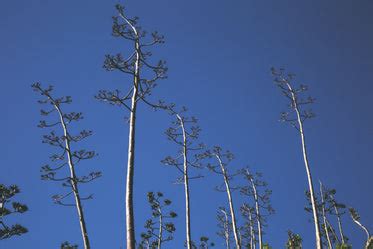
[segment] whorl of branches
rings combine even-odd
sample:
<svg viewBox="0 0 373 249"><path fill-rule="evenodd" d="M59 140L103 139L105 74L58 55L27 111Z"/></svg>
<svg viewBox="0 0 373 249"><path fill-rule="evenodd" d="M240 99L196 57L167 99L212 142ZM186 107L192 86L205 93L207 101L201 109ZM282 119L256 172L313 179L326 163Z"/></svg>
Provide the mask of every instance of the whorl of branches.
<svg viewBox="0 0 373 249"><path fill-rule="evenodd" d="M80 142L91 136L93 132L89 130L83 130L75 134L71 133L73 123L83 119L83 114L80 112L64 112L63 106L73 103L71 96L57 97L53 97L53 86L49 86L44 89L40 83L33 83L32 89L43 97L37 102L46 107L40 110L40 115L46 118L40 121L38 127L52 130L47 134L43 135L42 142L56 148L56 152L49 156L51 163L41 167L41 179L53 181L61 183L63 187L68 187L72 190L63 194L57 194L52 196L53 201L57 204L68 206L76 206L73 204L64 202L65 199L73 194L73 184L82 184L90 182L102 176L101 171L93 171L83 176L79 176L70 172L67 174L70 162L75 172L75 166L81 162L94 158L98 154L94 151L84 149L72 150L72 144ZM91 199L92 195L85 197L81 197L81 200Z"/></svg>
<svg viewBox="0 0 373 249"><path fill-rule="evenodd" d="M135 78L138 85L130 84L127 91L123 92L119 90L100 90L95 97L99 100L114 105L121 106L132 112L129 102L132 98L135 87L136 89L135 102L141 101L156 109L160 108L164 109L167 107L163 101L152 102L148 99L154 89L157 85L157 81L163 79L167 78L167 70L166 63L163 59L156 62L151 62L152 53L149 49L157 45L164 43L164 36L155 31L148 34L139 24L139 18L135 17L131 18L127 16L123 5L116 5L117 15L113 17L112 36L121 38L134 44L134 49L125 56L120 53L113 55L106 54L103 67L108 71L117 71L122 73L131 75Z"/></svg>
<svg viewBox="0 0 373 249"><path fill-rule="evenodd" d="M309 119L316 117L312 110L303 107L314 103L316 99L310 96L305 96L308 90L308 86L303 84L298 84L300 85L294 88L295 74L290 73L286 73L284 69L280 68L280 69L271 68L272 76L273 74L275 84L277 85L283 94L289 101L289 111L282 112L280 117L280 121L289 123L291 126L299 130L298 120L296 115L295 110L298 109L300 113L300 118L302 123Z"/></svg>

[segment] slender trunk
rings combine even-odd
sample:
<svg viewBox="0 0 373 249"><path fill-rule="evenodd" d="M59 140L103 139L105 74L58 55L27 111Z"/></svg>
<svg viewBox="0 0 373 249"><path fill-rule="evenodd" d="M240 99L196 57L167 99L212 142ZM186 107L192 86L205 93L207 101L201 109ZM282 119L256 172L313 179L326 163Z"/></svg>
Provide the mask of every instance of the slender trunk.
<svg viewBox="0 0 373 249"><path fill-rule="evenodd" d="M370 236L367 241L365 247L365 249L370 249L373 247L369 246L373 244L373 237L371 236Z"/></svg>
<svg viewBox="0 0 373 249"><path fill-rule="evenodd" d="M126 231L127 245L127 249L135 249L135 239L134 216L133 197L134 175L135 149L135 138L136 118L137 102L139 82L140 76L139 72L140 52L140 46L138 38L135 43L136 54L136 58L134 78L134 85L133 92L131 100L131 108L129 128L129 134L128 157L127 167L126 190L125 202L126 208Z"/></svg>
<svg viewBox="0 0 373 249"><path fill-rule="evenodd" d="M136 58L134 72L133 91L131 101L131 110L129 124L129 132L128 155L126 184L125 207L126 205L126 239L127 249L135 249L135 237L134 216L133 197L134 175L135 149L135 138L136 118L137 102L140 80L140 66L141 52L139 36L138 32L136 28L131 21L130 21L121 13L119 13L120 17L130 26L134 34L135 38L134 40L135 44L135 48Z"/></svg>
<svg viewBox="0 0 373 249"><path fill-rule="evenodd" d="M75 204L77 209L79 220L84 247L86 249L90 249L90 244L87 230L84 215L83 209L79 192L76 174L75 171L75 166L72 157L70 143L69 135L67 130L67 126L63 117L62 111L58 105L54 105L59 114L61 124L63 129L65 140L65 149L67 154L67 158L70 172L70 179L71 187L72 187L75 200Z"/></svg>
<svg viewBox="0 0 373 249"><path fill-rule="evenodd" d="M316 248L318 249L322 249L322 243L320 230L320 226L318 218L318 214L314 192L313 182L311 173L309 165L307 150L306 145L305 136L303 128L303 124L295 95L292 88L291 88L290 84L287 83L287 87L288 87L292 95L293 107L296 113L299 127L299 132L300 134L302 147L303 155L304 162L307 175L308 183L313 213L315 231L316 243Z"/></svg>
<svg viewBox="0 0 373 249"><path fill-rule="evenodd" d="M262 249L262 242L263 244L262 237L262 228L260 212L258 199L257 192L255 185L252 181L252 185L254 192L255 204L256 208L257 222L258 228L258 232L259 248Z"/></svg>
<svg viewBox="0 0 373 249"><path fill-rule="evenodd" d="M353 219L354 222L366 233L367 237L367 241L369 241L370 237L370 234L367 228L358 221L359 220Z"/></svg>
<svg viewBox="0 0 373 249"><path fill-rule="evenodd" d="M331 195L330 197L332 198L333 206L336 213L338 225L339 231L341 238L342 244L343 244L347 243L345 242L345 238L342 228L341 216L339 212L338 208L335 201L334 202L334 197Z"/></svg>
<svg viewBox="0 0 373 249"><path fill-rule="evenodd" d="M328 229L327 221L325 211L325 206L323 190L323 186L320 180L320 192L321 198L322 210L322 214L324 225L324 229L326 236L328 244L329 249L332 249L332 245L329 234Z"/></svg>
<svg viewBox="0 0 373 249"><path fill-rule="evenodd" d="M254 195L255 205L257 218L258 232L259 248L262 249L262 245L263 241L262 238L262 229L261 218L259 204L258 196L256 187L252 177L250 177L250 180L252 187ZM250 171L249 173L247 169L248 176L249 174L250 176Z"/></svg>
<svg viewBox="0 0 373 249"><path fill-rule="evenodd" d="M177 117L180 122L182 130L183 136L183 157L184 163L183 161L184 179L185 200L186 212L186 239L187 247L188 249L192 249L191 231L190 218L190 206L189 185L188 169L187 146L187 135L185 129L183 120L178 114Z"/></svg>
<svg viewBox="0 0 373 249"><path fill-rule="evenodd" d="M222 211L225 217L224 230L226 244L226 248L229 249L230 249L229 234L229 222L227 214L225 210L221 210L221 213Z"/></svg>
<svg viewBox="0 0 373 249"><path fill-rule="evenodd" d="M249 210L249 217L250 233L250 249L255 249L255 236L253 226L252 215L250 207Z"/></svg>
<svg viewBox="0 0 373 249"><path fill-rule="evenodd" d="M159 228L158 243L158 249L162 248L161 247L162 242L163 230L163 221L162 217L163 219L162 213L160 209L158 209L159 213L160 213L159 220Z"/></svg>
<svg viewBox="0 0 373 249"><path fill-rule="evenodd" d="M229 184L229 180L225 169L221 160L220 156L216 155L216 156L218 160L223 174L225 186L226 186L227 195L230 209L232 223L233 229L234 239L235 237L236 248L239 249L241 248L241 246L239 242L238 231L237 227L236 222L234 207L232 198L231 191Z"/></svg>
<svg viewBox="0 0 373 249"><path fill-rule="evenodd" d="M327 224L329 227L329 228L333 235L335 239L339 244L340 242L340 241L337 235L336 234L335 230L334 229L328 220L326 219Z"/></svg>

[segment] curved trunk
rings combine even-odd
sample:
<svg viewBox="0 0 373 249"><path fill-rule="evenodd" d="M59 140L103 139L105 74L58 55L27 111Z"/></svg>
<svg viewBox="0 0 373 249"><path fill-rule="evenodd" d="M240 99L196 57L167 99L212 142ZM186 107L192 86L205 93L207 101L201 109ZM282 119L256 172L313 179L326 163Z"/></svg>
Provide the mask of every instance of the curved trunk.
<svg viewBox="0 0 373 249"><path fill-rule="evenodd" d="M59 115L61 124L63 129L65 140L65 149L67 154L67 158L70 172L70 181L74 196L76 208L78 213L79 221L84 247L86 249L90 249L90 244L87 230L84 215L83 207L81 203L81 198L79 193L78 184L76 180L77 179L75 171L75 166L73 161L72 158L69 136L66 123L65 122L62 112L59 106L55 104L55 107Z"/></svg>
<svg viewBox="0 0 373 249"><path fill-rule="evenodd" d="M367 241L371 240L370 239L370 233L366 227L360 223L361 222L353 218L353 221L365 232L367 237Z"/></svg>
<svg viewBox="0 0 373 249"><path fill-rule="evenodd" d="M301 139L302 150L303 154L303 158L305 166L308 182L308 186L310 194L311 201L313 214L314 224L315 230L316 248L318 249L322 249L322 243L320 230L320 226L318 218L318 213L316 205L315 195L314 192L313 181L309 164L307 151L304 131L303 128L303 124L302 120L295 95L292 88L291 88L290 84L287 83L287 87L288 87L291 93L293 107L296 113L299 127L299 131Z"/></svg>
<svg viewBox="0 0 373 249"><path fill-rule="evenodd" d="M231 191L229 184L229 180L227 174L220 157L217 154L216 156L217 158L222 171L226 188L228 200L229 205L230 209L232 223L234 238L235 238L236 248L239 249L241 248L239 240L238 231L237 227L236 222L234 207L232 198Z"/></svg>
<svg viewBox="0 0 373 249"><path fill-rule="evenodd" d="M188 169L187 148L187 135L185 129L183 120L178 114L177 117L180 122L182 130L183 136L183 161L184 159L183 165L184 177L183 175L184 181L185 200L185 204L186 210L185 208L186 216L186 239L187 247L188 249L192 249L191 231L190 224L190 205L189 186Z"/></svg>

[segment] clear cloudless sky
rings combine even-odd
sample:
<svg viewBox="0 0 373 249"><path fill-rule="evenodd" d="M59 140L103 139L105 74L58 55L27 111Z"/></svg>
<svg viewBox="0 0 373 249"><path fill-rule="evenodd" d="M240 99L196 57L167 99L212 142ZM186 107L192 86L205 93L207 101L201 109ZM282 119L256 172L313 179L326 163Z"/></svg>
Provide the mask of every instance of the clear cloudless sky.
<svg viewBox="0 0 373 249"><path fill-rule="evenodd" d="M327 187L337 188L337 199L356 208L360 212L362 221L373 232L372 167L371 155L373 146L372 80L373 64L373 1L334 0L327 1L259 0L216 1L132 0L125 2L129 15L138 16L143 27L148 30L157 30L166 36L166 43L154 51L154 58L167 59L170 77L159 84L152 97L188 106L191 114L199 118L202 131L201 140L209 145L219 144L235 153L236 157L232 167L236 168L247 165L263 174L273 192L272 202L277 214L270 217L264 240L276 248L284 248L288 228L302 235L305 248L314 248L314 230L310 215L303 210L306 203L304 192L308 185L301 154L300 140L296 130L278 121L280 111L285 111L287 102L272 82L270 66L283 67L297 74L297 80L309 85L311 94L318 100L312 109L318 116L306 124L310 161L315 181L321 179ZM22 192L16 199L29 205L30 212L11 218L29 228L29 234L0 242L0 249L17 249L32 248L43 249L58 248L61 242L67 240L82 246L76 209L54 205L50 196L62 190L58 184L40 181L39 167L47 162L52 149L41 143L41 136L46 131L36 128L39 118L38 96L29 87L36 80L46 85L53 84L57 95L71 94L74 101L68 110L82 111L86 118L79 123L77 128L93 129L94 135L83 144L97 151L100 157L79 166L79 170L98 169L103 171L103 178L81 188L84 193L94 193L94 199L84 204L92 246L98 249L124 247L124 188L128 127L124 120L127 113L123 110L97 102L93 97L99 89L126 89L131 82L131 78L116 72L106 72L102 67L104 54L130 51L127 42L111 36L111 16L115 14L114 5L117 1L82 0L76 1L19 0L2 2L0 9L0 79L1 90L0 107L1 114L0 183L20 185ZM135 185L135 220L138 237L150 212L146 199L146 191L161 191L174 202L173 207L179 215L176 221L177 231L173 242L165 244L166 248L183 248L184 234L184 198L182 186L172 184L178 172L161 164L160 160L167 155L174 155L176 148L165 137L164 132L170 121L167 115L142 106L139 110L138 119ZM213 188L221 180L208 174L205 180L195 180L191 183L192 235L196 241L201 235L209 236L216 244L216 248L224 248L223 240L216 236L216 208L226 204L225 194L214 192ZM346 215L343 220L345 231L355 248L361 248L366 235ZM235 197L238 203L245 201L236 192Z"/></svg>

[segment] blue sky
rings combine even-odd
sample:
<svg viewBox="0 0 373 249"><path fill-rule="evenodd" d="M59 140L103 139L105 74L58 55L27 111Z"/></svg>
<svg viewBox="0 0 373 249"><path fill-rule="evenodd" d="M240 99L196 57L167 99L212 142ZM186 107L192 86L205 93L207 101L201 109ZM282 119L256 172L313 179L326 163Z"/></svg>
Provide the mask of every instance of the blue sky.
<svg viewBox="0 0 373 249"><path fill-rule="evenodd" d="M298 75L297 79L309 85L310 91L317 101L313 108L318 117L306 124L311 166L315 180L320 179L326 185L337 189L337 199L354 207L360 212L363 222L372 230L371 176L373 172L370 155L373 144L372 86L373 52L373 33L371 28L373 5L371 1L243 1L210 1L133 0L124 2L130 14L140 16L143 27L148 30L157 30L166 35L166 43L154 52L154 57L167 59L170 77L159 85L153 96L190 107L190 113L199 118L202 131L201 141L211 145L218 144L232 151L236 156L233 167L250 165L252 169L262 172L273 191L273 205L277 213L270 218L265 238L274 248L282 248L287 238L287 228L303 235L305 248L312 248L314 243L313 226L303 208L305 204L304 191L307 186L305 171L302 162L299 137L295 130L277 121L280 112L286 109L286 101L272 82L269 67L284 67ZM56 93L72 95L74 102L71 110L82 111L86 117L78 126L94 130L94 136L87 141L87 147L95 149L99 154L98 158L80 166L103 170L104 176L82 190L95 193L95 199L84 204L93 248L118 248L124 244L124 183L128 128L123 118L126 114L123 110L102 104L92 98L99 89L127 88L131 79L118 73L105 72L102 66L105 53L128 52L128 44L111 36L111 19L116 1L48 1L36 0L31 1L6 1L0 9L0 80L2 95L0 99L2 141L0 145L1 183L18 184L23 191L18 200L27 203L30 209L28 213L14 218L29 228L30 232L24 236L0 242L1 249L44 248L57 248L62 241L81 242L75 209L54 205L49 197L61 189L57 184L40 181L39 169L47 160L51 150L39 140L44 131L36 128L39 118L37 97L29 87L35 81L55 85ZM175 147L165 138L164 133L170 120L166 114L152 111L143 106L139 108L138 122L135 188L135 217L138 236L150 211L146 203L146 191L161 191L174 201L175 210L179 215L175 240L166 248L180 248L184 240L183 187L171 184L178 172L161 165L160 160L175 151ZM216 237L216 208L225 204L225 195L213 192L213 187L221 180L209 175L205 180L191 182L193 239L206 234L217 244L216 248L223 248L223 241ZM364 234L346 216L344 220L347 235L356 249L361 247ZM236 195L239 203L243 199Z"/></svg>

